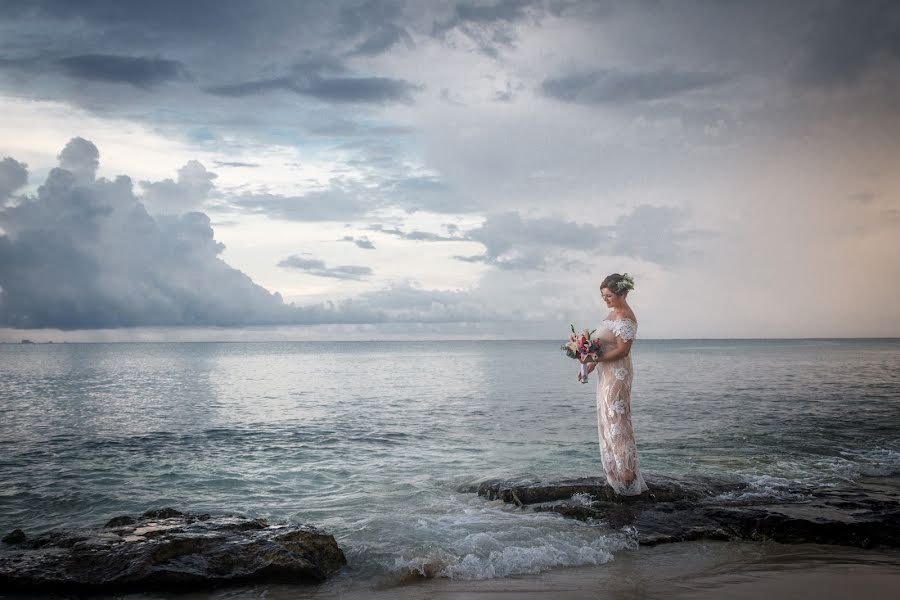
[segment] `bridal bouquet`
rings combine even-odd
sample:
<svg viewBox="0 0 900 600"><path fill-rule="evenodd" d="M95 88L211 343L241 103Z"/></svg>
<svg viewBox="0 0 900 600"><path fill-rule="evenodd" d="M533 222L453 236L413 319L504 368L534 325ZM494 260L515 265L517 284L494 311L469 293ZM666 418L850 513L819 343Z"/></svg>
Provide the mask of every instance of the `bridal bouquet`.
<svg viewBox="0 0 900 600"><path fill-rule="evenodd" d="M588 358L596 360L602 355L601 345L599 339L591 337L596 330L590 330L584 329L581 334L576 333L574 325L570 323L571 334L568 343L562 346L568 357L581 360ZM587 364L582 362L578 376L578 380L582 383L587 383L588 377Z"/></svg>

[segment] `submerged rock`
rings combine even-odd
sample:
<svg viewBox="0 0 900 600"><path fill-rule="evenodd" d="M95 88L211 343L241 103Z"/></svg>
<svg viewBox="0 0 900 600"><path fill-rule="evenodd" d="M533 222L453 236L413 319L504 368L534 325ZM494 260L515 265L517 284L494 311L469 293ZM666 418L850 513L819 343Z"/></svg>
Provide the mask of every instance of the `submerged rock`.
<svg viewBox="0 0 900 600"><path fill-rule="evenodd" d="M56 591L70 593L74 591L101 592L140 589L175 589L257 581L320 582L346 564L346 559L333 537L313 527L301 525L269 525L265 520L231 516L192 515L166 508L147 512L136 518L126 515L113 518L102 527L94 530L55 530L28 538L19 529L0 550L0 589L40 593Z"/></svg>
<svg viewBox="0 0 900 600"><path fill-rule="evenodd" d="M799 487L785 490L776 498L753 492L748 483L724 481L706 477L676 478L644 473L649 490L638 496L619 496L601 477L554 481L516 481L490 480L461 490L539 511L552 511L576 519L601 521L615 528L634 527L640 544L646 545L702 539L772 540L784 543L818 543L856 546L866 548L879 546L900 547L900 495L889 490L875 492L854 488L821 488Z"/></svg>

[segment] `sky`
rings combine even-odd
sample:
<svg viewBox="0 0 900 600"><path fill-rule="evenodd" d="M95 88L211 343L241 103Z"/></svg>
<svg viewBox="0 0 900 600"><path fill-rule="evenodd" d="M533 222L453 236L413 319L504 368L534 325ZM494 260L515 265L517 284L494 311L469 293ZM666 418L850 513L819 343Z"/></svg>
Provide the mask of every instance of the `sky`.
<svg viewBox="0 0 900 600"><path fill-rule="evenodd" d="M594 328L607 314L598 286L609 273L631 273L636 283L628 298L644 338L898 337L900 329L900 6L890 0L785 2L513 0L469 1L211 1L132 3L111 0L0 2L0 341L107 341L564 338L570 324Z"/></svg>

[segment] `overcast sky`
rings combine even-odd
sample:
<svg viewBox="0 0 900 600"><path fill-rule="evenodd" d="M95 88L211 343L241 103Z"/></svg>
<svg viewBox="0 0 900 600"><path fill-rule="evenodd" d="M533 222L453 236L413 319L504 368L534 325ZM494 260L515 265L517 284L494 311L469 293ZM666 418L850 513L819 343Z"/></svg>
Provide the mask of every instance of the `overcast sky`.
<svg viewBox="0 0 900 600"><path fill-rule="evenodd" d="M629 297L644 338L900 336L900 9L895 2L571 1L408 2L162 1L6 1L0 11L0 340L298 339L440 337L563 338L570 323L594 327L608 312L599 299L599 282L612 271L633 273L637 287Z"/></svg>

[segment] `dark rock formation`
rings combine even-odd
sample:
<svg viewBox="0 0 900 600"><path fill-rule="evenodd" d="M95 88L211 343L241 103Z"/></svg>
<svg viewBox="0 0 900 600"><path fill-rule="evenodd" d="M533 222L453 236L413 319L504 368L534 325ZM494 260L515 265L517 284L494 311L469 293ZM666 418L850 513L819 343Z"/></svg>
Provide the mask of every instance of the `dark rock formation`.
<svg viewBox="0 0 900 600"><path fill-rule="evenodd" d="M601 477L549 482L491 480L460 490L540 511L553 511L572 518L601 521L614 528L634 527L639 543L645 545L701 539L717 539L772 540L784 543L818 543L856 546L866 548L879 546L900 547L900 495L887 489L876 491L857 488L797 488L782 491L778 498L754 493L747 483L723 481L701 477L680 479L644 473L649 489L639 496L618 496Z"/></svg>
<svg viewBox="0 0 900 600"><path fill-rule="evenodd" d="M97 530L55 530L28 538L18 529L2 539L6 543L0 550L0 589L36 593L59 592L101 592L155 589L176 589L257 581L320 582L346 564L346 559L332 536L306 525L269 525L265 520L231 516L192 515L166 508L146 512L138 518L125 515L113 518Z"/></svg>

